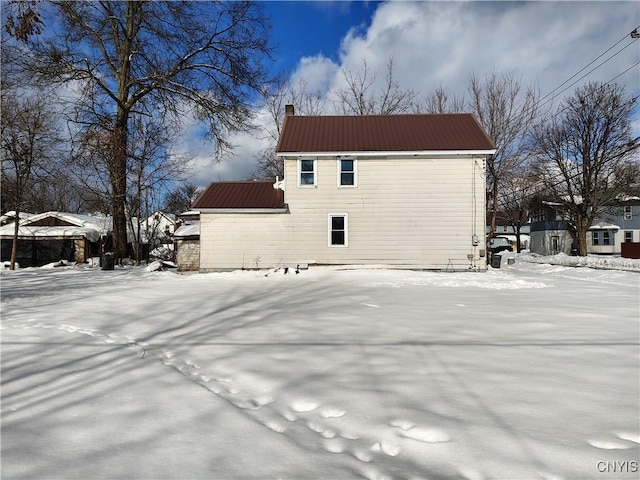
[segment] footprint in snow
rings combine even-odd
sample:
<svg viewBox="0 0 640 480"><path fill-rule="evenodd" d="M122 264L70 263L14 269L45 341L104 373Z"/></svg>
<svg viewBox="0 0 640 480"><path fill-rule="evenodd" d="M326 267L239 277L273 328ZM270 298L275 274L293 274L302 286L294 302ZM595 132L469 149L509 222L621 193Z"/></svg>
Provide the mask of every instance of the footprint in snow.
<svg viewBox="0 0 640 480"><path fill-rule="evenodd" d="M273 421L269 421L265 423L265 426L277 433L282 433L286 431L286 428L278 423Z"/></svg>
<svg viewBox="0 0 640 480"><path fill-rule="evenodd" d="M346 411L338 409L326 408L324 408L320 410L320 416L325 419L332 418L338 418L344 416L346 413Z"/></svg>
<svg viewBox="0 0 640 480"><path fill-rule="evenodd" d="M292 410L299 413L303 413L312 412L316 410L320 405L316 402L305 400L296 400L290 404Z"/></svg>
<svg viewBox="0 0 640 480"><path fill-rule="evenodd" d="M640 444L640 434L636 433L628 432L619 432L616 434L618 438L636 443Z"/></svg>
<svg viewBox="0 0 640 480"><path fill-rule="evenodd" d="M370 448L376 452L380 452L390 456L394 457L400 454L401 449L398 445L392 442L386 441L380 441L382 442L377 442Z"/></svg>
<svg viewBox="0 0 640 480"><path fill-rule="evenodd" d="M362 305L367 306L373 308L382 308L379 305L367 303L363 303Z"/></svg>
<svg viewBox="0 0 640 480"><path fill-rule="evenodd" d="M606 441L592 440L588 440L589 444L596 448L608 450L623 449L630 449L632 446L624 444L617 442Z"/></svg>
<svg viewBox="0 0 640 480"><path fill-rule="evenodd" d="M332 439L325 439L323 442L323 448L327 451L331 453L343 453L345 450L345 443L343 439L339 438L334 438Z"/></svg>
<svg viewBox="0 0 640 480"><path fill-rule="evenodd" d="M406 431L416 426L415 425L414 423L407 420L395 420L390 423L391 426L399 428L402 430Z"/></svg>
<svg viewBox="0 0 640 480"><path fill-rule="evenodd" d="M463 479L468 480L484 480L485 477L479 472L470 468L463 467L458 470L458 471L462 476Z"/></svg>
<svg viewBox="0 0 640 480"><path fill-rule="evenodd" d="M406 438L426 443L437 443L448 442L452 439L447 433L435 428L414 427L401 431L400 435Z"/></svg>

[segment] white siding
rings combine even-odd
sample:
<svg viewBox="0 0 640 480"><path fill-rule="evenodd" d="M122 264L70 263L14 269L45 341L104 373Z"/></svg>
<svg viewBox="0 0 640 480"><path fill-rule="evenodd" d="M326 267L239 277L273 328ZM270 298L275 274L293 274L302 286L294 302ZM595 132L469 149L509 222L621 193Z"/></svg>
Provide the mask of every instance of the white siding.
<svg viewBox="0 0 640 480"><path fill-rule="evenodd" d="M337 162L336 158L318 158L316 186L299 187L297 158L285 160L285 199L290 211L285 214L201 214L201 269L212 269L268 267L315 263L322 264L374 264L437 269L468 269L471 264L466 255L474 255L475 267L486 269L485 259L479 256L484 247L485 173L484 156L475 158L459 156L454 158L357 158L357 187L338 187ZM348 214L348 247L329 246L329 214ZM480 245L474 247L471 240L476 233Z"/></svg>

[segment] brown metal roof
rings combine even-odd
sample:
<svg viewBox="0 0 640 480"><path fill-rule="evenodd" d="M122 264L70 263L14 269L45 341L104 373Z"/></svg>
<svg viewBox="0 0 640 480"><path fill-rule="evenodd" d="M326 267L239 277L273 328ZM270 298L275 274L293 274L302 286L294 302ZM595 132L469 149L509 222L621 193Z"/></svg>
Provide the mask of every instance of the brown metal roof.
<svg viewBox="0 0 640 480"><path fill-rule="evenodd" d="M239 181L237 182L215 182L210 185L195 202L192 207L194 209L277 209L285 207L284 200L284 191L273 188L273 182L257 181Z"/></svg>
<svg viewBox="0 0 640 480"><path fill-rule="evenodd" d="M470 150L492 150L496 147L472 114L416 114L412 115L348 116L286 116L276 152L281 153L328 152L379 152Z"/></svg>

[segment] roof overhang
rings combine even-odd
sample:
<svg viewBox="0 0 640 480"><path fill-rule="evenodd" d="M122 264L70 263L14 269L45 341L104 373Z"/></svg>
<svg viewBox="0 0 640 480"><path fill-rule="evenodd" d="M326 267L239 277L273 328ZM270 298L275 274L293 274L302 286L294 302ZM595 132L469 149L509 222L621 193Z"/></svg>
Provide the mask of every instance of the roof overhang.
<svg viewBox="0 0 640 480"><path fill-rule="evenodd" d="M259 208L203 208L196 210L202 214L276 214L287 213L289 212L288 208L271 208L267 209Z"/></svg>
<svg viewBox="0 0 640 480"><path fill-rule="evenodd" d="M619 230L620 226L613 224L603 222L590 226L589 230Z"/></svg>
<svg viewBox="0 0 640 480"><path fill-rule="evenodd" d="M417 156L437 156L484 155L495 155L496 149L489 150L452 150L430 151L363 151L341 152L276 152L276 155L280 157L325 157L346 156L363 157L394 156L398 157Z"/></svg>

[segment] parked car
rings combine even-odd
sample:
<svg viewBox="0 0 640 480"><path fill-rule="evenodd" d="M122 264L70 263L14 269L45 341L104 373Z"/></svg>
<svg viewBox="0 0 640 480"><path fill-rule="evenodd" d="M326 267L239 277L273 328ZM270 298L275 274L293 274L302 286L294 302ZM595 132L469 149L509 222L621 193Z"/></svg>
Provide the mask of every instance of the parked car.
<svg viewBox="0 0 640 480"><path fill-rule="evenodd" d="M495 254L504 251L513 251L513 248L511 244L508 239L503 237L496 236L488 238L488 252L491 254Z"/></svg>

